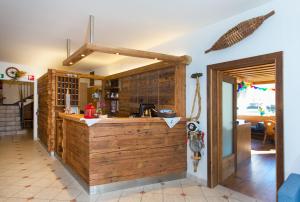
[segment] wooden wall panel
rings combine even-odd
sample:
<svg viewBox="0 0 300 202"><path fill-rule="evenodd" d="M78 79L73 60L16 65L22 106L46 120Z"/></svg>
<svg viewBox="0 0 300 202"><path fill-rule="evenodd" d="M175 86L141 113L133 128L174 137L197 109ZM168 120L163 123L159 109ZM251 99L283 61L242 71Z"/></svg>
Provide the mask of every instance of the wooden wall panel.
<svg viewBox="0 0 300 202"><path fill-rule="evenodd" d="M178 116L185 117L186 117L186 66L183 64L178 64L175 69L175 111L176 111Z"/></svg>
<svg viewBox="0 0 300 202"><path fill-rule="evenodd" d="M133 113L138 112L140 103L148 103L155 104L158 109L166 108L175 109L175 67L168 67L170 68L163 69L147 72L120 78L120 89L119 96L120 110L119 112L121 116L128 116Z"/></svg>
<svg viewBox="0 0 300 202"><path fill-rule="evenodd" d="M148 75L148 102L151 103L159 103L159 71L155 71L153 72L149 72Z"/></svg>

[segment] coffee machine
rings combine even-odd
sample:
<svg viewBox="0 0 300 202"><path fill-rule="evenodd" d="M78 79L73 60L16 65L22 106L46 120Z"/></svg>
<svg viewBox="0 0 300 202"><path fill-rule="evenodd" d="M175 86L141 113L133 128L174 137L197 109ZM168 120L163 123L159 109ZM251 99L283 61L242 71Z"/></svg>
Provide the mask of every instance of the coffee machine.
<svg viewBox="0 0 300 202"><path fill-rule="evenodd" d="M141 105L140 103L139 112L139 116L142 117L154 117L158 116L156 114L155 105L153 104L146 104L142 103Z"/></svg>

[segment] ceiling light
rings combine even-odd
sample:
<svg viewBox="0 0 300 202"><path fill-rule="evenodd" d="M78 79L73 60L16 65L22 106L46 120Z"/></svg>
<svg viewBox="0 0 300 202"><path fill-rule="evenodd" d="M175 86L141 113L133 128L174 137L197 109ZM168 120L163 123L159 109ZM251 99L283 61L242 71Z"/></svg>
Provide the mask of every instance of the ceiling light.
<svg viewBox="0 0 300 202"><path fill-rule="evenodd" d="M71 65L74 63L72 62L68 63Z"/></svg>
<svg viewBox="0 0 300 202"><path fill-rule="evenodd" d="M85 54L81 54L81 57L85 57Z"/></svg>
<svg viewBox="0 0 300 202"><path fill-rule="evenodd" d="M116 54L117 55L119 55L118 51Z"/></svg>
<svg viewBox="0 0 300 202"><path fill-rule="evenodd" d="M158 58L154 58L154 60L158 60Z"/></svg>

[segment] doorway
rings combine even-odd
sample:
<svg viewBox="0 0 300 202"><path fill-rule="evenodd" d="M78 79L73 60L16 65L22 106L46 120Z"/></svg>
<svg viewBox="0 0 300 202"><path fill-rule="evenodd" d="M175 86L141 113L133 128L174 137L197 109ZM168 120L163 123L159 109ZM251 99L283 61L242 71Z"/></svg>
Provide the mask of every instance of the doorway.
<svg viewBox="0 0 300 202"><path fill-rule="evenodd" d="M284 178L283 159L283 76L282 72L283 66L282 64L283 52L277 52L270 54L264 55L211 65L207 66L208 78L208 166L208 186L213 187L219 184L228 184L228 179L233 176L237 176L238 166L238 160L241 155L237 155L239 150L240 143L238 142L239 138L239 130L246 130L238 126L237 117L237 105L236 101L237 83L245 79L254 83L260 84L274 82L275 86L275 113L274 118L276 121L276 127L274 127L274 145L276 152L275 159L276 161L274 174L275 176L274 184L275 196L278 189L283 182ZM253 196L253 193L246 193ZM253 183L254 188L257 184ZM265 126L264 132L267 130ZM231 120L226 122L225 120Z"/></svg>
<svg viewBox="0 0 300 202"><path fill-rule="evenodd" d="M33 128L34 106L34 85L32 82L28 82L11 80L0 80L0 132L0 137L8 136L25 135L32 139L33 139Z"/></svg>

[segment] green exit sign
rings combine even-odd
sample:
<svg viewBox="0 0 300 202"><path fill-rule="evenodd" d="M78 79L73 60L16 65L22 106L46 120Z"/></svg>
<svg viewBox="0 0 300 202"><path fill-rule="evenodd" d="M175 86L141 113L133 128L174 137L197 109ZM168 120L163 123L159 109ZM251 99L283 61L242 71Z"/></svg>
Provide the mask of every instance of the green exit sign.
<svg viewBox="0 0 300 202"><path fill-rule="evenodd" d="M0 79L3 79L4 78L4 74L0 74Z"/></svg>

